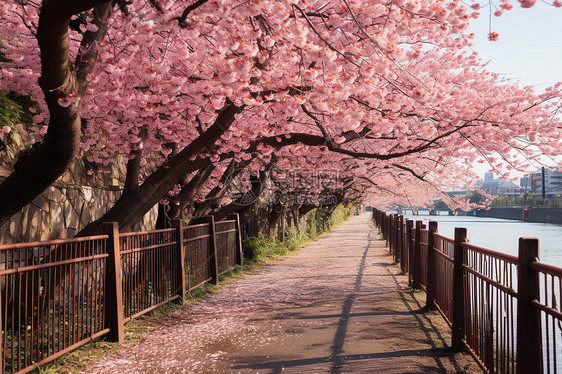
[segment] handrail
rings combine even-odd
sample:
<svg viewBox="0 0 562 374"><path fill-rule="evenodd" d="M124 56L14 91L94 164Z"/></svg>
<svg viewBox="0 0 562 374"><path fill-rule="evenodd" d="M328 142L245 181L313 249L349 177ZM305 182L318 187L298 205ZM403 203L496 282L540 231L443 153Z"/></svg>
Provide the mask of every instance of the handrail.
<svg viewBox="0 0 562 374"><path fill-rule="evenodd" d="M468 242L464 242L460 245L465 249L469 250L499 259L511 264L518 264L518 257L495 251L474 245L468 243Z"/></svg>
<svg viewBox="0 0 562 374"><path fill-rule="evenodd" d="M107 235L97 235L95 236L81 237L77 238L67 239L59 239L44 241L26 242L22 243L4 244L0 245L0 251L7 250L27 248L32 248L46 246L58 245L92 241L108 239L110 237Z"/></svg>

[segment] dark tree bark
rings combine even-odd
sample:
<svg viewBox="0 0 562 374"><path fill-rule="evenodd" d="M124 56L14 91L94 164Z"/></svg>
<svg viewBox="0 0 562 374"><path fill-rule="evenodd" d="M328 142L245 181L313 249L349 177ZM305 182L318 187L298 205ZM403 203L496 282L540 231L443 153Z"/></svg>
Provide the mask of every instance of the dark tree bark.
<svg viewBox="0 0 562 374"><path fill-rule="evenodd" d="M92 69L97 56L97 50L94 41L101 41L107 30L105 23L111 12L111 3L104 0L44 0L41 9L37 33L37 37L41 53L41 76L39 83L44 93L50 116L49 126L42 142L19 159L12 174L0 185L0 226L40 194L58 178L76 158L79 149L81 130L81 98L85 91L87 84L86 76ZM75 66L76 75L70 67L68 29L71 16L90 9L96 5L94 21L100 28L95 32L85 32L81 45L92 47L84 54L79 54ZM65 107L58 104L60 99L66 98L70 95L77 95L80 100Z"/></svg>
<svg viewBox="0 0 562 374"><path fill-rule="evenodd" d="M132 154L134 157L128 161L127 166L126 176L123 193L126 194L137 189L139 185L140 166L143 152L141 148L133 151Z"/></svg>

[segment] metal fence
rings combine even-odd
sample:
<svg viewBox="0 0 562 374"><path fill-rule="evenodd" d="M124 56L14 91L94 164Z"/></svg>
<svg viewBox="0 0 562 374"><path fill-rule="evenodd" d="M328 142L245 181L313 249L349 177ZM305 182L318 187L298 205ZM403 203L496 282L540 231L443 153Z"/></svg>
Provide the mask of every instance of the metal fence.
<svg viewBox="0 0 562 374"><path fill-rule="evenodd" d="M434 234L434 246L433 251L435 255L435 278L442 281L437 282L435 289L435 295L434 304L445 319L447 323L451 326L453 306L453 289L452 285L454 260L453 261L454 241L450 239L437 234Z"/></svg>
<svg viewBox="0 0 562 374"><path fill-rule="evenodd" d="M216 224L216 230L215 232L218 251L218 268L219 274L223 274L225 272L235 264L237 260L237 250L236 252L237 242L236 229L234 220L230 220L228 221L223 221Z"/></svg>
<svg viewBox="0 0 562 374"><path fill-rule="evenodd" d="M211 261L213 260L214 248L212 228L212 223L201 224L190 226L184 228L184 246L186 249L186 255L184 260L185 264L186 278L186 286L189 291L193 290L205 283L213 279Z"/></svg>
<svg viewBox="0 0 562 374"><path fill-rule="evenodd" d="M104 224L104 235L64 240L0 245L0 338L2 373L27 373L102 335L110 341L123 341L123 323L144 314L165 303L183 298L185 293L209 281L217 282L220 273L216 263L221 263L225 270L235 265L242 265L242 253L238 215L232 220L217 222L210 216L205 224L182 227L179 220L173 223L175 228L143 232L119 233L116 223Z"/></svg>
<svg viewBox="0 0 562 374"><path fill-rule="evenodd" d="M178 283L177 274L175 267L179 260L179 254L177 250L177 230L172 228L161 230L120 234L119 239L121 261L123 308L124 313L123 318L125 322L135 318L163 304L180 297L177 287Z"/></svg>
<svg viewBox="0 0 562 374"><path fill-rule="evenodd" d="M427 293L426 308L437 309L452 329L452 347L456 350L465 350L471 354L485 373L553 373L562 372L562 353L559 342L562 338L562 314L560 306L560 296L562 292L562 268L540 263L539 259L538 240L534 238L519 238L519 256L513 256L468 244L466 229L456 227L454 240L437 234L437 222L430 222L428 230L423 227L421 221L404 220L402 216L388 215L381 211L373 210L373 218L388 244L394 258L401 262L401 268L407 272L412 287L425 289Z"/></svg>

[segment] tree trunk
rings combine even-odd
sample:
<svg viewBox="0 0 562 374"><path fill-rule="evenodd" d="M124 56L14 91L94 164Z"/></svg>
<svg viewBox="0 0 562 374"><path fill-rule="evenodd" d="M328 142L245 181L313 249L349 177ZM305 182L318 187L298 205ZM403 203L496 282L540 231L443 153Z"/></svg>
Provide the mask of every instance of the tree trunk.
<svg viewBox="0 0 562 374"><path fill-rule="evenodd" d="M0 185L0 227L59 178L75 159L79 150L81 131L81 98L88 83L81 74L77 79L69 65L69 42L68 29L71 16L87 10L97 5L95 12L97 22L103 25L96 33L87 32L83 38L83 43L102 40L106 31L104 22L111 13L111 3L104 0L44 0L41 9L37 33L37 37L41 53L41 76L39 83L44 93L50 116L49 126L42 142L19 159L12 173ZM96 52L90 59L76 64L77 71L84 72L93 67L97 54ZM58 99L67 101L69 97L77 97L76 101L66 106L61 106ZM82 61L83 56L79 55L76 61Z"/></svg>

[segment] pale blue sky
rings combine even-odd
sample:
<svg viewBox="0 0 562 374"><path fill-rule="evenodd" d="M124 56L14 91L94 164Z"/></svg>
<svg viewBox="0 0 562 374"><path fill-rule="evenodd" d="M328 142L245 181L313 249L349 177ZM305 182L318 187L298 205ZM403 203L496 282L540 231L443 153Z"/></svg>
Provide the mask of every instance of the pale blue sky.
<svg viewBox="0 0 562 374"><path fill-rule="evenodd" d="M490 25L489 8L486 2L481 1L480 17L472 22L469 32L475 33L473 50L477 51L483 61L491 61L487 66L487 70L505 74L513 80L523 86L534 85L536 92L541 92L546 88L562 80L562 8L556 8L539 1L532 9L522 9L517 1L513 0L514 7L512 11L506 12L500 17L491 16L491 31L499 33L499 39L495 41L488 41L488 34ZM481 164L477 164L478 174L482 175L490 168ZM523 173L514 173L514 175L522 177ZM492 12L498 8L492 8Z"/></svg>
<svg viewBox="0 0 562 374"><path fill-rule="evenodd" d="M481 1L480 18L472 21L470 31L475 33L474 45L473 49L478 52L484 61L491 60L488 70L504 73L515 80L519 81L521 85L537 85L537 90L541 91L546 87L562 80L562 8L557 8L538 1L534 7L527 9L521 9L518 2L514 0L514 10L505 13L500 17L491 16L491 30L500 34L499 39L494 42L487 39L489 27L489 7ZM497 9L493 8L492 12Z"/></svg>

